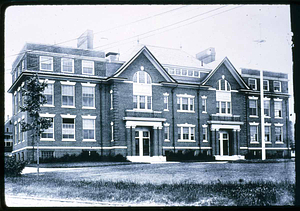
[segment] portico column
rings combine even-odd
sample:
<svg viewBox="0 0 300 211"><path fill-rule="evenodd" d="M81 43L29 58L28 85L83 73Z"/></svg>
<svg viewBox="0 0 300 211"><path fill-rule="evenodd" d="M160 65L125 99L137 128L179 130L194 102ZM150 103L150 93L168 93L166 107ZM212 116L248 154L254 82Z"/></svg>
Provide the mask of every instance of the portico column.
<svg viewBox="0 0 300 211"><path fill-rule="evenodd" d="M237 132L237 155L241 154L240 153L240 129L238 129Z"/></svg>
<svg viewBox="0 0 300 211"><path fill-rule="evenodd" d="M127 148L127 156L132 156L132 152L131 143L132 142L131 137L131 133L130 129L131 131L130 127L131 128L130 126L126 126L126 134Z"/></svg>
<svg viewBox="0 0 300 211"><path fill-rule="evenodd" d="M237 131L235 128L233 131L233 155L237 155Z"/></svg>
<svg viewBox="0 0 300 211"><path fill-rule="evenodd" d="M154 151L153 156L157 156L158 154L158 140L157 133L158 131L156 126L153 126L153 149L154 147L153 153Z"/></svg>
<svg viewBox="0 0 300 211"><path fill-rule="evenodd" d="M216 151L216 155L220 155L220 147L219 134L219 130L218 127L215 131L215 140L216 146L215 147Z"/></svg>
<svg viewBox="0 0 300 211"><path fill-rule="evenodd" d="M162 127L158 127L158 156L162 156Z"/></svg>
<svg viewBox="0 0 300 211"><path fill-rule="evenodd" d="M210 135L211 139L211 143L212 151L212 156L216 155L216 149L215 146L216 148L215 141L216 135L215 131L216 130L211 128L211 137Z"/></svg>
<svg viewBox="0 0 300 211"><path fill-rule="evenodd" d="M135 126L132 126L131 131L131 140L132 152L132 156L138 156L136 155L136 151L135 136Z"/></svg>

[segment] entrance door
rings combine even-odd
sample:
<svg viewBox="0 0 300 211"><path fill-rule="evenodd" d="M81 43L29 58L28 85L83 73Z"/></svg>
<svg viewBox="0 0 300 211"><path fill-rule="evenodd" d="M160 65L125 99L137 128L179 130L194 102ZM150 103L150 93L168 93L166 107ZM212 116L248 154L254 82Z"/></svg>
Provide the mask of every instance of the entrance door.
<svg viewBox="0 0 300 211"><path fill-rule="evenodd" d="M229 155L229 134L226 132L220 132L220 154L221 156L225 155Z"/></svg>
<svg viewBox="0 0 300 211"><path fill-rule="evenodd" d="M150 156L150 131L146 129L141 130L135 131L135 135L136 149L136 156Z"/></svg>

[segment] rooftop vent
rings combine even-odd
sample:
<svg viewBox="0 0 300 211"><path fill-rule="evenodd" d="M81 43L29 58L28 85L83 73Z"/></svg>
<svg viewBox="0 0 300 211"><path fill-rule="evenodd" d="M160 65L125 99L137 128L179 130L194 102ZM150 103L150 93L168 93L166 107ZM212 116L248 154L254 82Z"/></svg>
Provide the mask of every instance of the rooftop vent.
<svg viewBox="0 0 300 211"><path fill-rule="evenodd" d="M84 32L77 40L77 48L84 49L93 49L93 32L92 30L88 30Z"/></svg>
<svg viewBox="0 0 300 211"><path fill-rule="evenodd" d="M215 54L216 56L215 48L211 47L207 49L196 54L196 58L201 61L201 66L203 66L203 64L207 64L212 62L215 61Z"/></svg>
<svg viewBox="0 0 300 211"><path fill-rule="evenodd" d="M106 54L106 58L108 58L109 62L119 61L119 55L121 54L114 52L109 52L107 53Z"/></svg>

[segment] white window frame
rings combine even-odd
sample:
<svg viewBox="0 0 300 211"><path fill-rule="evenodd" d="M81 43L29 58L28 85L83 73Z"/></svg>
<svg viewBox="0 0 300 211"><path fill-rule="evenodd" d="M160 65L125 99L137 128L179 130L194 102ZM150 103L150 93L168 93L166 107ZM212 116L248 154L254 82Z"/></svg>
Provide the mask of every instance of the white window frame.
<svg viewBox="0 0 300 211"><path fill-rule="evenodd" d="M111 142L114 142L114 124L115 123L111 122Z"/></svg>
<svg viewBox="0 0 300 211"><path fill-rule="evenodd" d="M47 56L40 56L39 59L39 64L40 70L47 71L53 71L53 57ZM43 69L42 66L42 60L50 61L51 65L51 69Z"/></svg>
<svg viewBox="0 0 300 211"><path fill-rule="evenodd" d="M282 119L283 117L283 108L282 99L276 100L278 99L274 99L274 117L277 119ZM280 103L281 107L281 110L278 110L282 112L280 112L281 114L281 116L277 116L276 114L276 110L275 105L276 103Z"/></svg>
<svg viewBox="0 0 300 211"><path fill-rule="evenodd" d="M231 85L228 81L224 79L226 77L223 78L219 80L218 80L217 84L218 82L218 89L216 89L217 91L226 92L230 92L231 91ZM222 90L221 87L221 81L224 80L225 82L225 90ZM230 90L228 90L228 86L229 84L229 88Z"/></svg>
<svg viewBox="0 0 300 211"><path fill-rule="evenodd" d="M275 138L275 144L283 144L284 143L283 140L283 124L275 124L275 130L274 128ZM276 141L276 128L280 128L280 129L281 135L280 133L281 137L281 140L280 141Z"/></svg>
<svg viewBox="0 0 300 211"><path fill-rule="evenodd" d="M269 80L263 80L263 82L267 82L267 90L264 89L264 91L269 91ZM263 85L263 87L264 87L264 86Z"/></svg>
<svg viewBox="0 0 300 211"><path fill-rule="evenodd" d="M95 74L94 61L90 60L82 60L81 64L82 62L82 74L87 75L94 75ZM92 65L92 73L84 73L84 67L87 67L83 64L85 63L91 63Z"/></svg>
<svg viewBox="0 0 300 211"><path fill-rule="evenodd" d="M164 103L163 101L164 105L164 111L169 111L169 107L168 104L169 106L168 99L169 94L168 93L164 93L163 96ZM165 103L167 106L166 107L168 108L165 108ZM166 104L165 102L166 99Z"/></svg>
<svg viewBox="0 0 300 211"><path fill-rule="evenodd" d="M253 78L249 78L248 81L249 87L251 88L250 80L256 81L255 82L255 88L252 90L257 90L257 79Z"/></svg>
<svg viewBox="0 0 300 211"><path fill-rule="evenodd" d="M169 128L170 124L166 123L164 123L164 141L166 142L170 142L170 126ZM165 138L165 134L167 134L167 138ZM165 133L165 128L167 131L167 133Z"/></svg>
<svg viewBox="0 0 300 211"><path fill-rule="evenodd" d="M249 123L250 125L249 130L250 140L250 144L258 144L259 142L259 136L258 138L259 134L258 127L259 123ZM252 142L251 133L251 127L256 127L256 132L257 140L253 141Z"/></svg>
<svg viewBox="0 0 300 211"><path fill-rule="evenodd" d="M110 90L110 110L113 110L113 90Z"/></svg>
<svg viewBox="0 0 300 211"><path fill-rule="evenodd" d="M55 135L54 130L54 117L45 116L45 117L52 118L53 120L52 124L52 128L53 138L42 138L42 134L41 133L40 141L55 141L55 136L54 138Z"/></svg>
<svg viewBox="0 0 300 211"><path fill-rule="evenodd" d="M70 58L61 58L61 72L68 73L74 73L74 59ZM63 64L64 60L71 60L72 62L72 71L71 72L67 71L64 71L64 65Z"/></svg>
<svg viewBox="0 0 300 211"><path fill-rule="evenodd" d="M152 96L146 95L133 95L133 97L136 96L137 98L137 108L133 108L134 111L152 111L152 100ZM140 108L140 97L145 97L145 108ZM148 107L148 97L150 97L151 99L151 103L150 107L151 107L149 110Z"/></svg>
<svg viewBox="0 0 300 211"><path fill-rule="evenodd" d="M250 106L250 100L254 100L256 105L256 114L255 115L251 114L249 114L249 117L256 118L258 118L258 99L256 97L250 98L249 96L249 105L248 103L249 109L251 109Z"/></svg>
<svg viewBox="0 0 300 211"><path fill-rule="evenodd" d="M181 142L196 142L196 137L195 133L196 133L195 129L195 125L184 123L186 124L177 124L177 128L180 128L181 131L180 136L181 134L181 138L176 141ZM188 135L189 139L183 139L183 128L186 127L187 127L189 131ZM191 137L192 137L191 133L193 127L194 133L194 138L193 141ZM178 138L178 133L177 136Z"/></svg>
<svg viewBox="0 0 300 211"><path fill-rule="evenodd" d="M75 90L76 92L75 87L76 82L72 82L66 81L68 82L60 81L61 85L61 107L64 108L76 108L75 105L75 101L76 103L75 98L76 95ZM73 86L73 94L74 92L73 99L73 105L71 106L67 105L63 105L63 98L62 89L63 89L62 87L66 85L67 86Z"/></svg>
<svg viewBox="0 0 300 211"><path fill-rule="evenodd" d="M270 109L271 109L271 105L270 98L264 98L264 103L266 101L267 102L268 100L269 104L269 108L268 109L269 111L268 116L264 110L264 114L265 118L270 118L271 114ZM265 106L264 104L264 108L265 110Z"/></svg>
<svg viewBox="0 0 300 211"><path fill-rule="evenodd" d="M273 88L274 92L281 92L282 88L281 85L281 81L273 81ZM278 82L279 84L279 91L276 91L275 88L275 83Z"/></svg>
<svg viewBox="0 0 300 211"><path fill-rule="evenodd" d="M265 139L265 143L269 144L270 143L271 143L272 138L271 133L272 135L271 130L271 128L272 128L270 123L266 123L264 124L266 129L266 127L269 127L270 128L269 131L269 140L271 141L268 141ZM265 137L266 137L266 131L265 133Z"/></svg>
<svg viewBox="0 0 300 211"><path fill-rule="evenodd" d="M202 112L203 113L207 113L207 96L201 96L202 100L201 104ZM204 103L204 110L203 107L203 101Z"/></svg>
<svg viewBox="0 0 300 211"><path fill-rule="evenodd" d="M92 116L88 115L89 116L82 116L82 140L84 142L96 142L96 120L95 122L96 116ZM84 120L93 120L94 122L94 126L93 130L94 132L94 139L84 139L84 133L83 131L86 129L91 129L89 128L84 128L84 123L83 125Z"/></svg>
<svg viewBox="0 0 300 211"><path fill-rule="evenodd" d="M82 109L96 109L95 106L95 88L96 84L85 83L81 83L82 87L81 89L82 91ZM93 88L93 105L92 107L86 106L83 105L83 91L84 87L88 87Z"/></svg>
<svg viewBox="0 0 300 211"><path fill-rule="evenodd" d="M191 95L183 94L178 94L176 95L180 102L180 109L177 108L177 112L195 113L195 99L194 101L195 96ZM188 100L188 110L183 110L183 107L182 98L187 98ZM193 100L192 107L193 105L193 110L190 109L191 105L191 99ZM177 102L176 106L176 108L178 104Z"/></svg>
<svg viewBox="0 0 300 211"><path fill-rule="evenodd" d="M52 104L45 104L40 106L45 107L55 107L54 104L54 85L55 81L54 80L50 80L46 79L47 80L40 80L40 83L43 83L44 82L48 84L48 85L52 85L53 89L52 87Z"/></svg>
<svg viewBox="0 0 300 211"><path fill-rule="evenodd" d="M202 124L202 136L203 142L208 142L208 127L205 123L203 126ZM203 135L205 135L205 139L204 140Z"/></svg>
<svg viewBox="0 0 300 211"><path fill-rule="evenodd" d="M215 114L220 115L232 115L232 105L231 101L217 101L218 103L219 108L219 112ZM225 113L220 112L222 111L222 106L221 108L222 102L225 103ZM230 103L230 111L228 114L228 103Z"/></svg>
<svg viewBox="0 0 300 211"><path fill-rule="evenodd" d="M62 122L62 126L61 124L62 130L62 141L68 141L66 142L71 141L76 141L76 120L75 122L76 115L65 115L61 114ZM63 119L73 119L74 121L74 139L64 139L63 136Z"/></svg>
<svg viewBox="0 0 300 211"><path fill-rule="evenodd" d="M18 143L18 128L17 121L15 121L14 126L14 144L17 145Z"/></svg>

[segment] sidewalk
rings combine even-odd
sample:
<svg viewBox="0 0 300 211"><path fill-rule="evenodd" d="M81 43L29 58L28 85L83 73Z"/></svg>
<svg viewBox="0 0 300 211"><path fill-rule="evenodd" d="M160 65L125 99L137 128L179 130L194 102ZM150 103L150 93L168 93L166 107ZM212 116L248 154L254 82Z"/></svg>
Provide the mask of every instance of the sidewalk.
<svg viewBox="0 0 300 211"><path fill-rule="evenodd" d="M41 173L46 172L61 171L66 171L72 169L80 170L85 168L84 167L82 168L39 168L39 172ZM25 167L22 172L21 174L36 173L37 173L37 168L35 167Z"/></svg>

